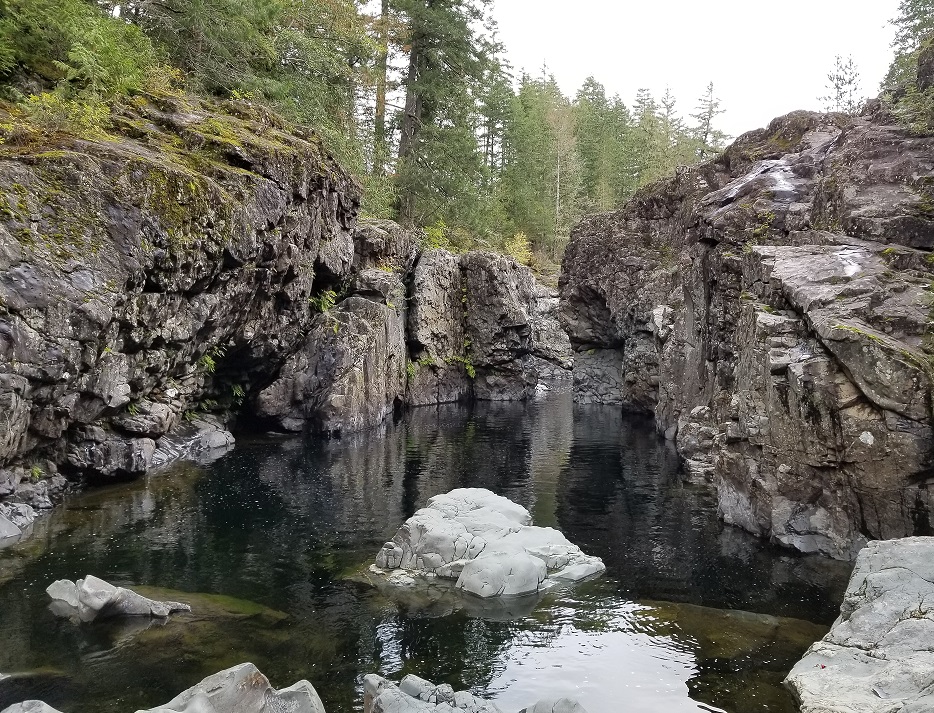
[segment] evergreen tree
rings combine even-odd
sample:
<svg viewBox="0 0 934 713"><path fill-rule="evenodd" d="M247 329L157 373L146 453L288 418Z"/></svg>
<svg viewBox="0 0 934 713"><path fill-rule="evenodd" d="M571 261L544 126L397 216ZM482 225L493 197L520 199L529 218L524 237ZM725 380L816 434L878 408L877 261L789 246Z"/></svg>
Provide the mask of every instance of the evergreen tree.
<svg viewBox="0 0 934 713"><path fill-rule="evenodd" d="M891 21L896 29L896 35L892 45L895 55L882 86L883 91L890 93L903 90L913 82L916 70L917 56L923 41L934 34L934 0L900 0L897 16Z"/></svg>
<svg viewBox="0 0 934 713"><path fill-rule="evenodd" d="M836 55L834 68L827 76L828 82L827 86L828 94L820 98L827 112L841 112L849 114L857 114L865 100L860 96L860 85L859 74L852 56L848 56L845 61L841 55Z"/></svg>
<svg viewBox="0 0 934 713"><path fill-rule="evenodd" d="M425 225L441 220L458 224L472 224L480 214L476 209L478 194L483 182L483 163L478 150L475 130L477 114L475 99L484 76L490 49L474 27L484 19L487 0L399 0L399 6L409 22L409 61L404 81L405 103L400 123L397 175L399 193L398 216L406 225Z"/></svg>
<svg viewBox="0 0 934 713"><path fill-rule="evenodd" d="M722 151L725 147L729 136L725 133L715 128L714 124L716 117L725 112L720 107L720 100L716 98L713 81L707 85L705 93L698 101L696 112L690 116L697 122L693 131L697 149L697 158L704 160Z"/></svg>

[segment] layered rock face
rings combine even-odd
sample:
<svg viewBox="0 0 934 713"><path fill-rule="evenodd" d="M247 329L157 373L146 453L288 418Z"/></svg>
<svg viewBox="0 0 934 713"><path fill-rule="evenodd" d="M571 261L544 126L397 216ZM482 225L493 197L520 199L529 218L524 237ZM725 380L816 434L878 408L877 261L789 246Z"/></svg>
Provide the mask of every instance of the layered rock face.
<svg viewBox="0 0 934 713"><path fill-rule="evenodd" d="M6 146L0 159L0 496L40 508L50 507L69 481L131 477L180 453L212 452L233 442L222 428L239 414L277 429L343 433L375 426L401 405L435 403L473 395L483 398L521 398L531 394L541 379L569 368L571 348L556 319L557 296L538 286L528 269L503 256L422 251L416 237L391 223L357 225L359 187L323 150L317 138L248 103L205 104L179 98L142 98L115 113L110 135L93 141L56 137L56 146ZM26 517L8 508L0 511L0 536L20 530Z"/></svg>
<svg viewBox="0 0 934 713"><path fill-rule="evenodd" d="M566 253L561 281L561 315L575 349L575 386L578 398L655 414L658 430L676 442L688 472L715 482L724 520L803 551L849 559L869 538L891 538L933 531L928 484L932 475L930 286L934 273L934 139L910 137L876 106L859 118L798 112L775 120L768 128L744 135L719 158L641 191L623 210L586 220L576 231Z"/></svg>

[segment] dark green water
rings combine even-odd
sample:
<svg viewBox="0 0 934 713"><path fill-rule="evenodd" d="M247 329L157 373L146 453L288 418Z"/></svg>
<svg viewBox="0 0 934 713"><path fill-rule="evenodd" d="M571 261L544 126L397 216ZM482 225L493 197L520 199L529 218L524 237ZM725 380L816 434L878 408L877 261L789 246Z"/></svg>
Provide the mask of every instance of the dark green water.
<svg viewBox="0 0 934 713"><path fill-rule="evenodd" d="M0 553L0 673L34 671L33 675L0 685L0 707L27 697L41 697L67 713L131 711L165 702L206 675L242 661L254 661L278 687L306 677L316 686L330 713L361 710L360 679L370 671L397 678L409 672L495 699L505 713L512 713L546 695L575 695L591 713L711 711L787 713L796 709L779 682L804 650L835 618L850 567L822 559L793 556L717 522L715 497L707 488L681 483L675 455L646 422L625 419L615 407L574 406L567 395L555 394L531 404L484 404L420 409L381 433L337 440L241 440L236 450L210 466L181 465L138 482L78 496L40 524L34 538ZM349 578L429 496L463 486L487 487L528 507L538 524L557 526L587 552L603 557L609 569L601 579L550 592L532 612L511 621L438 606L428 612L391 601ZM243 601L194 598L195 616L160 626L77 625L51 616L43 589L56 578L78 578L88 573L128 587L142 584L193 593L223 594Z"/></svg>

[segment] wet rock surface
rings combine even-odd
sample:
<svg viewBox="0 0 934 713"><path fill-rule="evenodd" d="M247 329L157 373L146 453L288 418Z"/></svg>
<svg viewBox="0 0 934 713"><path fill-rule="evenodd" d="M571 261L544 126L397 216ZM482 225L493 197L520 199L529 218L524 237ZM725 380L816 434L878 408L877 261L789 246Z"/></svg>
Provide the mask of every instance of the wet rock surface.
<svg viewBox="0 0 934 713"><path fill-rule="evenodd" d="M601 573L606 568L599 558L586 555L554 528L531 526L531 515L524 507L482 488L462 488L434 497L403 524L392 540L379 551L372 572L385 576L388 584L399 587L418 586L418 578L438 578L455 581L454 589L483 598L516 597L536 594L557 580L573 582Z"/></svg>
<svg viewBox="0 0 934 713"><path fill-rule="evenodd" d="M868 539L926 534L934 529L928 485L932 472L932 351L929 286L932 280L934 139L909 136L875 107L855 118L799 112L774 120L768 128L743 135L719 158L640 191L623 210L586 219L571 238L561 274L561 316L575 351L574 382L579 401L612 404L654 415L658 431L676 443L689 475L715 483L724 520L797 549L849 560Z"/></svg>
<svg viewBox="0 0 934 713"><path fill-rule="evenodd" d="M840 713L857 710L866 713L920 713L934 709L934 653L931 648L934 620L929 604L934 594L934 538L924 537L872 542L860 553L842 605L840 616L824 639L816 643L792 670L786 681L800 702L802 713Z"/></svg>

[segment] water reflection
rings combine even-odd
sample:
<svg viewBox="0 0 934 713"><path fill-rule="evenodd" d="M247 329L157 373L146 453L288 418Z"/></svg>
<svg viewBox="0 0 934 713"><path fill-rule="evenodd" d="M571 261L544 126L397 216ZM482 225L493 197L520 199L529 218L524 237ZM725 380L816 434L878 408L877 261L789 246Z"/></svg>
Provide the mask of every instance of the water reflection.
<svg viewBox="0 0 934 713"><path fill-rule="evenodd" d="M705 489L680 483L676 456L647 423L625 419L616 408L573 406L566 394L527 404L485 404L419 409L385 431L336 441L241 439L238 449L209 467L183 465L140 482L80 496L40 525L37 536L0 555L0 672L43 668L45 673L0 686L0 707L43 687L43 675L66 681L51 702L66 710L126 711L161 703L219 668L251 659L280 686L306 676L318 688L330 713L359 710L359 677L371 671L394 677L410 673L496 698L504 712L516 711L545 695L577 694L591 713L614 713L623 700L631 711L793 711L790 698L779 685L782 675L823 629L782 616L828 623L834 618L848 574L846 565L785 554L716 521L714 497ZM556 525L588 552L602 556L609 568L604 578L573 589L550 592L532 613L514 620L478 617L479 610L397 604L348 578L429 496L461 486L485 486L530 508L538 524ZM119 584L145 583L188 592L219 593L260 604L205 604L211 615L128 634L55 620L47 610L43 590L52 579L92 573ZM705 607L752 611L765 616L716 611Z"/></svg>

